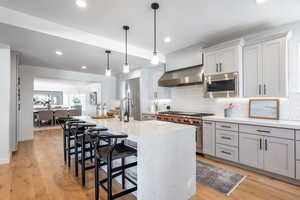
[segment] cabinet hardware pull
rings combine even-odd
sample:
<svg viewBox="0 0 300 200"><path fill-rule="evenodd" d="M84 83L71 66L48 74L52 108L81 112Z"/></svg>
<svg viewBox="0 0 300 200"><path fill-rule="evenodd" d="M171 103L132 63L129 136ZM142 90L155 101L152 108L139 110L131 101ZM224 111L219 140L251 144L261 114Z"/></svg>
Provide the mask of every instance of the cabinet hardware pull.
<svg viewBox="0 0 300 200"><path fill-rule="evenodd" d="M231 154L230 152L222 151L221 152L228 155L232 155Z"/></svg>
<svg viewBox="0 0 300 200"><path fill-rule="evenodd" d="M258 139L260 140L260 150L262 150L262 138Z"/></svg>
<svg viewBox="0 0 300 200"><path fill-rule="evenodd" d="M221 127L226 128L231 128L231 126L221 125Z"/></svg>
<svg viewBox="0 0 300 200"><path fill-rule="evenodd" d="M259 85L259 95L263 94L262 93L262 87L260 83Z"/></svg>
<svg viewBox="0 0 300 200"><path fill-rule="evenodd" d="M216 63L216 72L218 72L219 66L218 65L220 64Z"/></svg>
<svg viewBox="0 0 300 200"><path fill-rule="evenodd" d="M270 133L270 131L262 130L255 130L258 132L266 133Z"/></svg>
<svg viewBox="0 0 300 200"><path fill-rule="evenodd" d="M265 139L265 151L269 150L268 149L267 139Z"/></svg>
<svg viewBox="0 0 300 200"><path fill-rule="evenodd" d="M223 136L220 138L224 139L231 140L231 139L232 138Z"/></svg>
<svg viewBox="0 0 300 200"><path fill-rule="evenodd" d="M219 63L219 71L222 72L222 63Z"/></svg>
<svg viewBox="0 0 300 200"><path fill-rule="evenodd" d="M212 123L210 122L204 122L205 124L212 125Z"/></svg>
<svg viewBox="0 0 300 200"><path fill-rule="evenodd" d="M264 95L266 95L266 84L264 84Z"/></svg>

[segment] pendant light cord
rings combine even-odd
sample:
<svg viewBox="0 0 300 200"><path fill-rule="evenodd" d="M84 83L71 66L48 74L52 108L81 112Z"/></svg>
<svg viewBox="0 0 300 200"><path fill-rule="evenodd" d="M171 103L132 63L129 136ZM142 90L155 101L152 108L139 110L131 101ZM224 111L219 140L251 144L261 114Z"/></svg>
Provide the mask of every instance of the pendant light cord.
<svg viewBox="0 0 300 200"><path fill-rule="evenodd" d="M125 64L128 65L128 51L127 38L127 31L129 30L125 30L125 52L126 50L125 59Z"/></svg>
<svg viewBox="0 0 300 200"><path fill-rule="evenodd" d="M107 70L110 70L109 55L109 53L107 51Z"/></svg>
<svg viewBox="0 0 300 200"><path fill-rule="evenodd" d="M156 36L157 32L156 34L157 31L156 28L157 30L156 26L156 22L157 24L156 19L156 9L154 9L154 53L157 53L156 40Z"/></svg>

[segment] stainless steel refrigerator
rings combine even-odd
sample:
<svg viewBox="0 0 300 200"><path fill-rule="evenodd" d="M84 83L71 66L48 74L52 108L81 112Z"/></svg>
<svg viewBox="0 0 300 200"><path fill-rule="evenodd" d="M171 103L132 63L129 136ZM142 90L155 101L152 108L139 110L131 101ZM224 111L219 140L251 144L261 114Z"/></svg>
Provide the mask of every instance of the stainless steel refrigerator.
<svg viewBox="0 0 300 200"><path fill-rule="evenodd" d="M128 102L128 103L130 107L129 112L130 112L130 116L133 117L134 120L141 120L141 114L140 95L140 78L136 78L132 79L126 80L125 89L126 93L125 93L127 98L129 99Z"/></svg>

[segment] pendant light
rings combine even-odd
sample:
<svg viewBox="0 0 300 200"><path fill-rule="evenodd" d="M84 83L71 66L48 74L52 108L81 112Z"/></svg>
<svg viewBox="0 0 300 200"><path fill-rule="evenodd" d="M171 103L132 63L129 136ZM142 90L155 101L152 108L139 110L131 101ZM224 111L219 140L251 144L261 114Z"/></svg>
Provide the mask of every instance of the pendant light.
<svg viewBox="0 0 300 200"><path fill-rule="evenodd" d="M105 74L107 76L111 76L111 72L109 60L109 56L111 52L110 50L106 50L105 52L107 55L107 66Z"/></svg>
<svg viewBox="0 0 300 200"><path fill-rule="evenodd" d="M157 33L156 28L157 25L156 22L157 24L156 19L156 14L158 13L156 13L159 7L159 4L157 3L153 3L152 2L151 7L154 11L154 48L153 55L151 61L152 64L155 65L159 64L159 58L157 52L156 37L157 34L156 31Z"/></svg>
<svg viewBox="0 0 300 200"><path fill-rule="evenodd" d="M129 73L130 69L130 67L128 63L128 54L127 50L128 52L128 48L127 45L128 47L127 35L129 28L129 26L125 26L127 25L123 26L123 30L125 31L125 62L123 66L123 73Z"/></svg>

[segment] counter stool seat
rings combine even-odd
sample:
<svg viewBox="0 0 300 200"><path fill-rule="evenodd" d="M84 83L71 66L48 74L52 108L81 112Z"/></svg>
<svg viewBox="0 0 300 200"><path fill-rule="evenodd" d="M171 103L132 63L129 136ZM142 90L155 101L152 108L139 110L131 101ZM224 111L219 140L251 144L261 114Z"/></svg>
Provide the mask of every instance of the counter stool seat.
<svg viewBox="0 0 300 200"><path fill-rule="evenodd" d="M137 166L137 162L126 163L126 158L131 157L137 157L137 150L129 146L125 145L124 139L128 137L127 135L123 134L110 134L106 132L98 136L100 142L102 140L106 141L109 140L108 145L103 146L99 148L99 142L96 143L95 150L95 158L96 162L95 171L95 199L99 200L99 185L107 192L107 200L113 200L133 192L137 190L137 183L127 176L126 175L126 169L128 169ZM122 182L122 191L118 193L112 194L112 180L117 177L121 176ZM106 165L107 172L106 170L107 177L99 181L99 169ZM121 160L121 165L117 166L113 166L113 160ZM130 188L126 188L126 181L130 182L134 186ZM108 183L105 185L106 181Z"/></svg>

